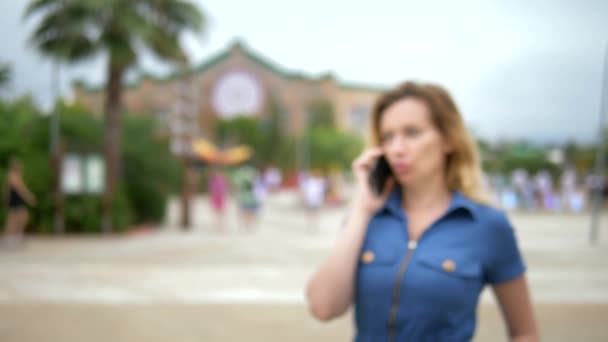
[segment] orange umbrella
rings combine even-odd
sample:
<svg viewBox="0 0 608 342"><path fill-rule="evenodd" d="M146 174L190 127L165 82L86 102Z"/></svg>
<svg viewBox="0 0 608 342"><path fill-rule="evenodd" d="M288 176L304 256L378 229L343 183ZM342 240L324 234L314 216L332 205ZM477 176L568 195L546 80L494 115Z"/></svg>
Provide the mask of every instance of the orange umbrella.
<svg viewBox="0 0 608 342"><path fill-rule="evenodd" d="M224 150L220 150L212 143L204 139L198 139L193 142L193 151L199 158L208 163L223 165L234 165L239 164L251 158L253 151L247 146L241 145Z"/></svg>

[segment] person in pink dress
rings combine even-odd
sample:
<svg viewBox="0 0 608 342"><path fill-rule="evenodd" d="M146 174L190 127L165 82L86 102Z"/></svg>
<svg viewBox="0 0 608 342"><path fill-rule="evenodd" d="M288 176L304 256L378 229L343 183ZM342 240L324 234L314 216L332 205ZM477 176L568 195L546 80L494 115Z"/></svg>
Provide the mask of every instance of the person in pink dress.
<svg viewBox="0 0 608 342"><path fill-rule="evenodd" d="M217 230L221 231L225 231L225 221L224 217L228 187L226 179L220 170L214 170L210 178L209 183L209 188L211 204L214 211L216 220L215 224Z"/></svg>

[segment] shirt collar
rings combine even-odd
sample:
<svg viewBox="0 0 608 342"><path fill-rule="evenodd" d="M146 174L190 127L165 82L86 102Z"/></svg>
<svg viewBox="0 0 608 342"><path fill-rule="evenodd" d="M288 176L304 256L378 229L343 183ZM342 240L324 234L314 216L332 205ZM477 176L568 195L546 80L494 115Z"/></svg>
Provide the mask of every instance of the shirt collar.
<svg viewBox="0 0 608 342"><path fill-rule="evenodd" d="M477 211L475 203L466 197L460 191L453 191L451 201L446 214L459 210L464 210L474 219L476 219ZM403 210L401 206L402 190L400 186L397 186L389 196L383 207L379 210L381 211L385 210L396 216L400 217L404 216Z"/></svg>

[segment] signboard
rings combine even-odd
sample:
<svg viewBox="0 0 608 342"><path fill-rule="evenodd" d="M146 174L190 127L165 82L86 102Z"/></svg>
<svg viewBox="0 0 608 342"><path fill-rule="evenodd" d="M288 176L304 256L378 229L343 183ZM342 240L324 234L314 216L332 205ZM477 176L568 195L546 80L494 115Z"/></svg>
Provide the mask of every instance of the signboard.
<svg viewBox="0 0 608 342"><path fill-rule="evenodd" d="M86 158L85 171L85 176L86 192L90 194L99 194L103 193L104 189L104 184L105 176L103 159L99 156L91 155Z"/></svg>
<svg viewBox="0 0 608 342"><path fill-rule="evenodd" d="M63 159L62 172L62 177L61 182L62 190L65 194L72 195L87 193L88 194L100 194L104 191L105 181L104 162L102 157L95 155L82 156L75 154L69 154Z"/></svg>
<svg viewBox="0 0 608 342"><path fill-rule="evenodd" d="M83 180L83 176L81 170L81 158L77 155L70 154L65 157L63 161L61 176L61 185L62 191L66 194L78 194L82 192L84 187Z"/></svg>

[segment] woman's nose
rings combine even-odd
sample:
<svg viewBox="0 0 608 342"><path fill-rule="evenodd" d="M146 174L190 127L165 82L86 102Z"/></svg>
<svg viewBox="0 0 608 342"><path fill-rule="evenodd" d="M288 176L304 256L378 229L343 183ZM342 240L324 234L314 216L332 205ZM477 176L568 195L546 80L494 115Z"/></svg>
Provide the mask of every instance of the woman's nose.
<svg viewBox="0 0 608 342"><path fill-rule="evenodd" d="M391 154L400 155L407 153L407 143L404 138L397 136L390 143L388 147L387 152Z"/></svg>

